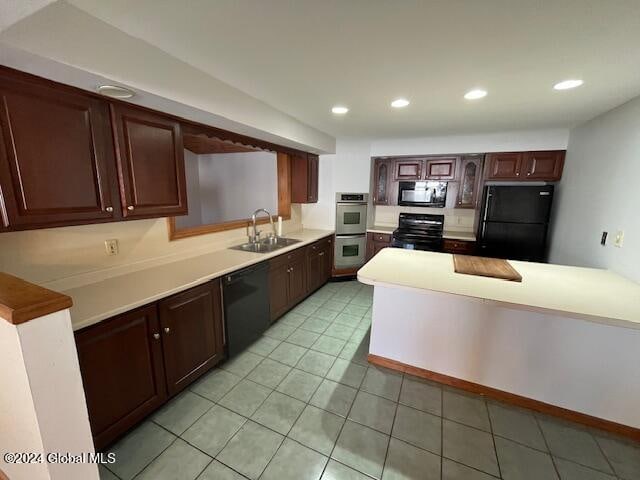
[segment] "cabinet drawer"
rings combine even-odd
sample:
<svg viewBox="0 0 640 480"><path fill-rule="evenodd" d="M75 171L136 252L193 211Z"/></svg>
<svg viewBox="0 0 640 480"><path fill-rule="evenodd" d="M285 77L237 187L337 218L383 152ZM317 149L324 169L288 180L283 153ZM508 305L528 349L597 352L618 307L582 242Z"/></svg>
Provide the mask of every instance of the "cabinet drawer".
<svg viewBox="0 0 640 480"><path fill-rule="evenodd" d="M474 254L476 242L450 239L445 239L443 243L443 248L444 252L448 253L465 254Z"/></svg>
<svg viewBox="0 0 640 480"><path fill-rule="evenodd" d="M326 237L308 246L307 249L308 254L313 254L314 252L329 248L331 250L333 243L332 237Z"/></svg>
<svg viewBox="0 0 640 480"><path fill-rule="evenodd" d="M279 268L283 265L289 264L296 261L305 256L306 248L298 248L291 251L273 258L269 262L270 270L274 270Z"/></svg>
<svg viewBox="0 0 640 480"><path fill-rule="evenodd" d="M374 242L390 243L392 239L392 234L378 233L373 232L371 235L373 239Z"/></svg>

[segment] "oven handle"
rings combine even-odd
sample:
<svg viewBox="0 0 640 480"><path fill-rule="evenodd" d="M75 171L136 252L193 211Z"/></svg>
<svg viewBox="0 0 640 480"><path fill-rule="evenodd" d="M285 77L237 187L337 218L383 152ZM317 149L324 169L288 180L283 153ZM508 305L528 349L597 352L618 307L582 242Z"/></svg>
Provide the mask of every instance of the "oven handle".
<svg viewBox="0 0 640 480"><path fill-rule="evenodd" d="M354 235L336 235L336 239L341 239L360 238L366 238L366 234L356 234Z"/></svg>

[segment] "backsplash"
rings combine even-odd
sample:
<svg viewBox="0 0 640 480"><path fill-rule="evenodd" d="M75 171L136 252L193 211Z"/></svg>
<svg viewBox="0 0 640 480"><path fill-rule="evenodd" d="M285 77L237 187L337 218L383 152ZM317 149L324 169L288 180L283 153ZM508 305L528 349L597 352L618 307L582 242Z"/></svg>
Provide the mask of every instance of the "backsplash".
<svg viewBox="0 0 640 480"><path fill-rule="evenodd" d="M63 290L115 276L221 249L246 240L247 232L245 228L192 237L174 241L168 239L166 219L153 219L45 229L20 232L9 232L0 234L0 270L55 290ZM292 205L291 220L283 222L284 233L302 229L300 205ZM119 255L107 256L104 243L106 239L118 239Z"/></svg>
<svg viewBox="0 0 640 480"><path fill-rule="evenodd" d="M374 224L377 226L383 226L394 227L398 225L398 217L401 212L433 214L445 215L445 222L444 226L445 230L453 231L470 232L474 231L474 224L475 210L467 209L451 209L420 207L392 206L376 206L374 214Z"/></svg>

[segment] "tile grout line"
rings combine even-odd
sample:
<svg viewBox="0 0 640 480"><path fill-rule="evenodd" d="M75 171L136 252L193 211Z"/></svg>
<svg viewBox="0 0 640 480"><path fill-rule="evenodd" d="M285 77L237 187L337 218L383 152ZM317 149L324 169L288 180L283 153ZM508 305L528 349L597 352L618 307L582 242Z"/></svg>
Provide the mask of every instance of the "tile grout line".
<svg viewBox="0 0 640 480"><path fill-rule="evenodd" d="M499 456L496 442L496 438L494 434L493 423L491 417L490 411L488 406L486 398L482 397L481 396L483 404L489 423L490 432L492 441L494 448L494 452L498 469L499 478L503 478L501 464Z"/></svg>
<svg viewBox="0 0 640 480"><path fill-rule="evenodd" d="M395 425L396 418L397 416L397 412L399 408L399 402L396 402L394 411L393 418L391 425L391 429L389 433L389 441L388 441L382 466L381 479L384 474L385 469L389 453L391 440L393 438L393 428ZM402 386L404 382L404 373L402 373L401 380L400 391L398 395L398 401L399 399L400 393L402 389Z"/></svg>
<svg viewBox="0 0 640 480"><path fill-rule="evenodd" d="M618 478L618 476L617 472L602 447L593 433L589 430L588 429L588 433L597 446L611 470L611 471L616 478Z"/></svg>

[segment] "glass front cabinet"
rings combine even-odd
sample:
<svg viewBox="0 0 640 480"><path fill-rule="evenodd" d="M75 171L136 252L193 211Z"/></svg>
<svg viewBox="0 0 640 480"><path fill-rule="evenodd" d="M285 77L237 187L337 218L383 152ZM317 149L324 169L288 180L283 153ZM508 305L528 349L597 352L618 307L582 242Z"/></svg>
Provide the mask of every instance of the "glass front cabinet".
<svg viewBox="0 0 640 480"><path fill-rule="evenodd" d="M482 170L483 156L478 155L472 156L465 156L461 159L458 196L457 195L456 208L470 208L472 209L476 207L480 186L480 181L482 174Z"/></svg>
<svg viewBox="0 0 640 480"><path fill-rule="evenodd" d="M389 205L390 168L391 166L391 161L387 159L375 159L374 166L374 194L373 203L376 205Z"/></svg>

